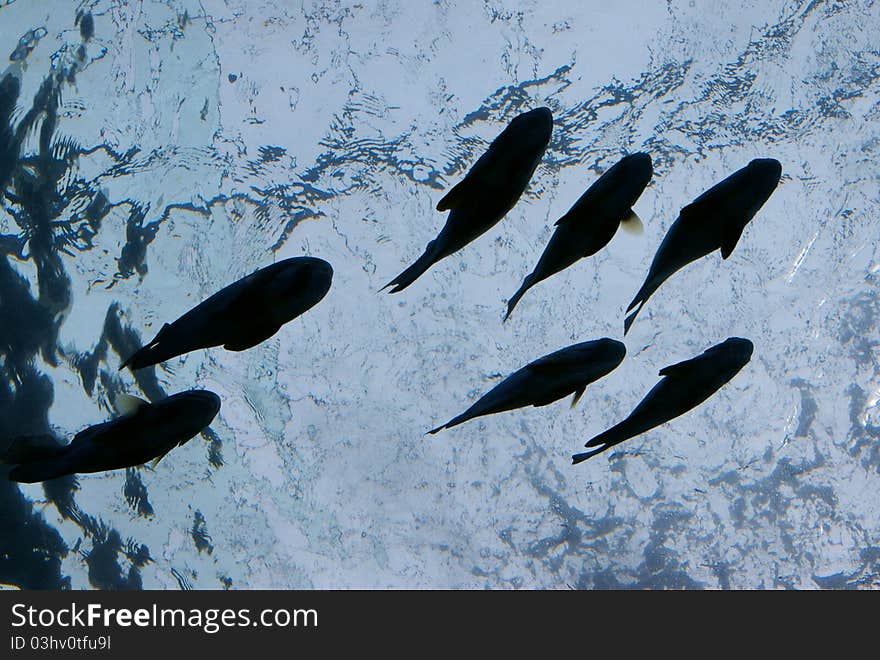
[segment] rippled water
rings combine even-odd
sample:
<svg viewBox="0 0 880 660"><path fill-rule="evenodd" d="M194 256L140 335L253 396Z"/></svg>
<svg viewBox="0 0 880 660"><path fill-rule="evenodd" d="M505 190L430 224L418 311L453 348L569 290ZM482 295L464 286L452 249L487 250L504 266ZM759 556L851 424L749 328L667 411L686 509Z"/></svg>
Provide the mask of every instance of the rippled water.
<svg viewBox="0 0 880 660"><path fill-rule="evenodd" d="M339 3L226 0L63 3L7 0L0 7L0 49L8 52L0 95L0 355L0 438L51 429L63 438L108 418L116 391L154 398L197 386L217 391L224 404L210 431L173 452L158 466L19 486L0 479L0 582L32 588L481 587L880 587L880 375L875 350L880 314L877 247L880 132L880 7L874 2L530 2ZM459 413L501 378L531 360L575 341L622 334L623 310L641 283L657 245L682 206L756 156L783 162L783 181L725 262L716 253L678 273L652 298L626 338L629 356L612 375L590 386L576 410L560 403L483 418L428 439L423 432ZM122 359L160 327L221 287L273 261L302 253L328 259L335 269L333 288L321 304L255 349L242 353L202 350L135 374L116 371ZM377 290L417 257L445 220L433 207L514 115L543 104L554 111L554 136L525 196L497 227L393 297ZM620 233L604 251L535 287L502 326L506 300L535 264L556 220L623 152L649 151L656 175L635 207L647 227L641 238ZM627 415L665 367L733 335L751 338L756 354L740 375L700 408L581 466L569 464L585 440Z"/></svg>

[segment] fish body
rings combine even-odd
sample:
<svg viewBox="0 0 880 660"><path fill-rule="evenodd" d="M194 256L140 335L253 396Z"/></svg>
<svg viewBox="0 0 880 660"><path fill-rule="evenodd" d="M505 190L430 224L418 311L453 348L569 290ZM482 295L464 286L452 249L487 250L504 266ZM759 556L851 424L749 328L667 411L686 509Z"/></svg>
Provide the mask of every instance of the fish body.
<svg viewBox="0 0 880 660"><path fill-rule="evenodd" d="M607 450L616 445L684 414L704 402L735 376L749 361L753 352L753 343L746 339L733 337L708 349L697 357L661 369L659 375L663 377L650 391L626 419L588 441L585 446L597 449L572 456L573 463L577 464Z"/></svg>
<svg viewBox="0 0 880 660"><path fill-rule="evenodd" d="M329 292L333 271L329 263L314 257L293 257L261 269L217 292L170 324L165 324L153 340L122 363L120 370L127 366L134 370L153 365L195 350L219 346L232 351L246 350L270 338L286 323L299 316L319 302Z"/></svg>
<svg viewBox="0 0 880 660"><path fill-rule="evenodd" d="M649 182L653 173L651 156L642 152L624 157L603 174L577 201L566 214L555 223L556 229L532 273L527 276L519 289L509 300L505 322L521 298L534 285L567 268L581 259L594 255L607 245L623 223L640 224L632 208Z"/></svg>
<svg viewBox="0 0 880 660"><path fill-rule="evenodd" d="M429 431L430 435L458 425L473 418L528 406L546 406L570 394L575 394L572 405L579 399L588 384L598 380L612 371L620 364L626 353L625 347L621 342L606 338L571 345L532 362L512 374L493 388L463 413L441 426Z"/></svg>
<svg viewBox="0 0 880 660"><path fill-rule="evenodd" d="M434 264L464 247L494 226L511 210L524 192L548 145L552 132L552 113L548 108L542 107L518 115L496 138L463 179L442 198L435 208L439 211L451 211L443 228L437 237L429 243L421 257L383 288L391 288L390 293L396 293L406 288Z"/></svg>
<svg viewBox="0 0 880 660"><path fill-rule="evenodd" d="M78 433L68 445L59 444L50 436L25 436L13 440L3 457L3 462L15 465L9 473L9 480L27 483L43 481L71 474L100 472L136 466L161 458L174 448L183 444L207 427L219 412L220 398L208 390L191 390L173 395L155 403L140 402L137 408L112 420L89 427Z"/></svg>
<svg viewBox="0 0 880 660"><path fill-rule="evenodd" d="M649 298L669 277L687 265L719 249L726 260L733 252L745 228L777 187L781 176L781 164L776 159L755 159L746 166L703 193L693 202L682 209L658 248L644 283L627 309L627 316L624 323L624 335L628 332L635 318Z"/></svg>

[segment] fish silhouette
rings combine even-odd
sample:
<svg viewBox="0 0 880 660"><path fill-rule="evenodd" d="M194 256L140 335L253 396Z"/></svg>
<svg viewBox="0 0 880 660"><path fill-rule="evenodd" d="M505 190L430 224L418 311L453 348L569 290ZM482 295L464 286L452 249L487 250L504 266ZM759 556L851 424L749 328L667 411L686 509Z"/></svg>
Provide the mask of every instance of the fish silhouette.
<svg viewBox="0 0 880 660"><path fill-rule="evenodd" d="M573 455L573 464L579 463L605 451L616 445L686 413L705 401L736 375L750 360L753 350L753 343L746 339L733 337L708 349L699 356L661 369L659 375L663 377L650 391L626 419L588 441L585 446L598 448L591 451Z"/></svg>
<svg viewBox="0 0 880 660"><path fill-rule="evenodd" d="M585 391L586 386L613 371L622 361L626 352L624 344L609 337L572 345L535 360L512 374L493 388L463 413L441 426L428 432L433 435L443 429L450 428L476 417L497 413L531 405L537 407L547 405L573 393L572 408Z"/></svg>
<svg viewBox="0 0 880 660"><path fill-rule="evenodd" d="M218 395L206 390L190 390L173 395L153 404L124 394L116 401L122 415L117 418L85 429L77 434L68 445L59 444L51 435L24 436L14 439L4 453L2 462L15 465L9 473L10 481L32 483L78 473L91 473L131 467L153 461L154 465L172 449L185 443L208 426L219 411L221 403Z"/></svg>
<svg viewBox="0 0 880 660"><path fill-rule="evenodd" d="M284 325L317 304L329 292L333 271L329 263L314 257L293 257L261 269L219 291L170 324L165 324L153 340L122 363L120 370L127 366L134 370L153 365L194 350L223 345L225 349L232 351L246 350L270 338Z"/></svg>
<svg viewBox="0 0 880 660"><path fill-rule="evenodd" d="M509 299L507 313L504 320L508 319L518 302L531 287L570 266L582 258L594 255L609 243L619 226L630 227L637 232L641 230L641 222L632 207L649 182L653 172L651 157L645 153L636 153L625 157L610 168L583 194L566 214L556 222L556 229L533 272L527 276L519 290Z"/></svg>
<svg viewBox="0 0 880 660"><path fill-rule="evenodd" d="M441 199L435 208L439 211L452 210L445 225L437 237L429 243L421 257L382 289L393 287L389 293L396 293L405 289L435 263L457 251L493 227L511 210L525 190L549 142L552 130L552 113L547 107L541 107L519 115L496 138L464 178Z"/></svg>
<svg viewBox="0 0 880 660"><path fill-rule="evenodd" d="M635 318L649 298L671 275L690 263L719 249L724 260L731 255L745 227L776 189L781 176L781 164L776 159L756 159L699 196L694 202L683 208L663 240L653 260L646 280L627 309L628 315L624 323L624 335L628 332Z"/></svg>

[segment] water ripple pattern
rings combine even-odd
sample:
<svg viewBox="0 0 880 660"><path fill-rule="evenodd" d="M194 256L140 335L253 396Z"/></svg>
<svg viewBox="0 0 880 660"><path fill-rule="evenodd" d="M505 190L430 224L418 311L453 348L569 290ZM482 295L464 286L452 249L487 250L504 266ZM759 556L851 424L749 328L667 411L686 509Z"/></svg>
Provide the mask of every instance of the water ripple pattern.
<svg viewBox="0 0 880 660"><path fill-rule="evenodd" d="M568 3L533 0L443 0L435 3L242 0L83 1L64 10L48 0L0 1L0 187L0 446L16 434L51 432L64 439L108 417L118 391L153 399L196 386L216 391L224 405L211 427L158 465L20 486L0 478L0 582L27 588L809 588L880 588L880 365L877 360L880 202L880 3L867 0ZM756 156L783 162L783 180L725 263L716 254L693 264L665 283L627 337L628 358L612 375L590 386L576 410L564 402L481 418L429 439L423 433L465 408L505 376L537 357L575 342L622 334L623 313L665 232L685 204ZM198 351L139 372L117 371L120 362L161 327L221 287L271 262L304 253L327 259L335 270L333 288L322 303L249 352ZM419 255L446 220L433 207L515 115L542 104L554 111L554 137L525 195L501 223L395 297L377 290ZM635 150L651 153L656 175L636 206L646 234L617 236L605 250L537 286L503 325L506 298L533 266L559 218L603 170ZM698 409L575 469L569 459L584 441L627 415L665 366L693 356L733 334L753 340L756 356L737 378Z"/></svg>

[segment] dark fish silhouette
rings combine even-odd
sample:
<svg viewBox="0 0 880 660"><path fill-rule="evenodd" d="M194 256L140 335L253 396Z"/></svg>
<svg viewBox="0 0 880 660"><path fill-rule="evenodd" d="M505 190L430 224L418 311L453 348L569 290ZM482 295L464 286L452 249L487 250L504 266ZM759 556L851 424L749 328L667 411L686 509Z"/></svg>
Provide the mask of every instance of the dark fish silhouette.
<svg viewBox="0 0 880 660"><path fill-rule="evenodd" d="M450 428L476 417L502 412L531 405L537 407L547 405L573 393L572 408L577 403L587 385L603 377L615 369L624 358L626 351L623 343L607 338L575 344L535 360L506 378L470 407L467 411L428 433L434 434L443 429Z"/></svg>
<svg viewBox="0 0 880 660"><path fill-rule="evenodd" d="M78 433L68 445L61 445L51 436L23 436L13 440L3 457L3 462L15 465L8 475L11 481L30 483L48 480L71 474L99 472L136 466L152 461L154 465L172 449L185 443L209 425L219 411L221 403L217 395L207 390L192 390L173 395L156 403L150 403L124 395L116 402L122 416L88 428Z"/></svg>
<svg viewBox="0 0 880 660"><path fill-rule="evenodd" d="M463 179L442 198L435 208L439 211L452 210L439 236L428 244L424 253L418 260L383 288L394 287L389 293L401 292L436 262L454 253L493 227L510 211L525 190L546 149L552 130L552 113L547 107L541 107L519 115L496 138Z"/></svg>
<svg viewBox="0 0 880 660"><path fill-rule="evenodd" d="M750 360L754 346L749 340L733 337L708 349L695 358L661 369L659 375L664 378L653 387L630 415L626 419L587 442L586 447L599 447L591 451L573 455L573 464L579 463L607 450L620 443L684 414L705 401L736 375Z"/></svg>
<svg viewBox="0 0 880 660"><path fill-rule="evenodd" d="M133 370L156 364L194 350L222 345L229 351L241 351L252 347L271 337L286 323L297 317L318 303L329 291L333 272L332 267L324 260L312 257L293 257L259 270L219 291L170 324L165 324L153 340L125 361L119 369L129 366Z"/></svg>
<svg viewBox="0 0 880 660"><path fill-rule="evenodd" d="M688 264L720 248L724 260L731 255L745 227L777 187L781 174L781 164L776 159L754 159L746 166L711 188L681 210L678 219L673 223L655 255L645 282L627 309L627 313L639 306L624 321L624 335L648 299L670 276Z"/></svg>
<svg viewBox="0 0 880 660"><path fill-rule="evenodd" d="M610 168L583 194L566 214L555 223L557 227L533 272L526 277L521 287L509 300L505 322L521 298L531 287L570 266L582 258L592 256L608 244L621 224L631 226L634 231L641 231L641 224L632 207L649 182L653 172L651 157L645 153L636 153L625 157Z"/></svg>

